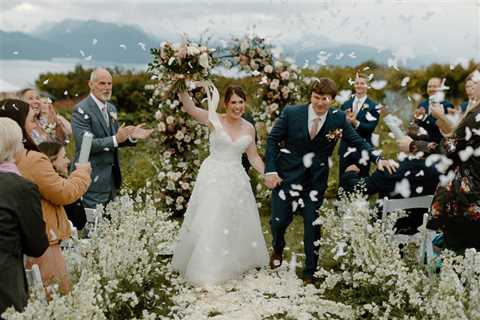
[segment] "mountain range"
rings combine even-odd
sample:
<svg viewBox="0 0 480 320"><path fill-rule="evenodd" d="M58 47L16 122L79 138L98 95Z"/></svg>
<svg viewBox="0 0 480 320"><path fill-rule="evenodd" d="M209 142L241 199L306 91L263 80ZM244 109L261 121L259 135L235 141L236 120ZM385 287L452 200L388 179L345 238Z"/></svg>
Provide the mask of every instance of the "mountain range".
<svg viewBox="0 0 480 320"><path fill-rule="evenodd" d="M54 58L66 58L83 59L87 61L107 61L120 64L129 63L147 63L151 61L150 48L159 46L162 41L161 37L147 33L138 26L108 23L91 20L84 21L78 20L65 20L61 22L43 25L30 33L0 31L0 59L50 60ZM380 51L375 48L363 45L343 43L337 43L325 36L308 34L300 39L282 44L283 52L286 56L293 57L298 65L304 65L307 59L310 65L317 65L322 64L344 66L352 66L357 65L367 60L372 60L380 64L387 64L389 59L393 57L393 53L389 50ZM432 58L426 57L416 57L408 60L408 66L416 67L434 62Z"/></svg>

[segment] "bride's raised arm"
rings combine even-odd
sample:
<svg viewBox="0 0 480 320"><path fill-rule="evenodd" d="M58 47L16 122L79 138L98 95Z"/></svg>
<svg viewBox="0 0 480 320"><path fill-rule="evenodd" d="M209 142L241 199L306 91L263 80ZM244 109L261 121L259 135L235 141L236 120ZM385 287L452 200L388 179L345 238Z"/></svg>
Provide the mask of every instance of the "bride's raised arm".
<svg viewBox="0 0 480 320"><path fill-rule="evenodd" d="M196 120L202 124L207 125L208 125L208 111L196 106L192 99L186 90L178 93L179 100L181 101L183 105L183 109Z"/></svg>

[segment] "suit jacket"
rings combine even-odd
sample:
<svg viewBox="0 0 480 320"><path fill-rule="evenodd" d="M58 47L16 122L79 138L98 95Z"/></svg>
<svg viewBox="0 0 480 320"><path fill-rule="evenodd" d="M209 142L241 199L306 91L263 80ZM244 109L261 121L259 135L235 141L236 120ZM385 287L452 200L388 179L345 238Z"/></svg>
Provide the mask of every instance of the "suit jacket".
<svg viewBox="0 0 480 320"><path fill-rule="evenodd" d="M345 112L334 109L329 109L324 124L314 139L310 139L308 127L308 104L303 105L291 105L285 107L270 132L267 140L266 157L266 167L265 172L277 172L285 185L296 184L302 184L308 179L312 179L313 188L321 193L325 191L327 187L329 170L328 159L331 155L339 138L332 138L336 130L341 132L341 139L360 150L365 148L374 160L378 160L379 156L373 154L374 148L357 134L351 125L347 122ZM308 169L304 165L303 158L308 154L313 155L312 164Z"/></svg>
<svg viewBox="0 0 480 320"><path fill-rule="evenodd" d="M426 130L429 136L429 141L436 142L438 143L443 137L436 123L436 119L430 114L422 121L416 120L417 124L422 127ZM441 102L444 109L444 113L448 115L448 109L452 109L454 108L453 104L446 100ZM417 108L423 107L428 114L429 108L429 100L425 99L419 104Z"/></svg>
<svg viewBox="0 0 480 320"><path fill-rule="evenodd" d="M45 224L42 218L42 211L40 201L40 194L36 186L24 178L12 173L0 173L0 291L0 315L9 307L13 305L17 311L22 310L27 303L27 286L23 263L23 254L38 257L42 255L49 246L48 238L45 232Z"/></svg>
<svg viewBox="0 0 480 320"><path fill-rule="evenodd" d="M79 157L84 132L89 132L94 135L89 160L92 167L92 182L87 192L98 193L107 193L111 192L113 188L119 189L122 181L117 148L114 146L113 137L118 131L119 127L116 107L112 104L107 102L107 110L109 114L110 126L107 125L101 112L93 98L89 95L75 106L72 117L72 129L75 142L75 160L72 164L72 169L75 162L77 162ZM117 145L120 147L134 144L128 141Z"/></svg>
<svg viewBox="0 0 480 320"><path fill-rule="evenodd" d="M372 145L371 139L379 120L380 116L376 107L377 103L367 97L364 104L357 113L357 119L359 122L358 128L355 128L356 132L370 144ZM358 150L352 153L346 158L343 156L346 154L348 147L346 143L342 141L339 148L338 152L340 156L340 170L344 170L349 164L356 163L360 160L361 154ZM352 97L343 104L340 109L346 111L353 108L354 97ZM368 175L368 167L364 171L364 175Z"/></svg>

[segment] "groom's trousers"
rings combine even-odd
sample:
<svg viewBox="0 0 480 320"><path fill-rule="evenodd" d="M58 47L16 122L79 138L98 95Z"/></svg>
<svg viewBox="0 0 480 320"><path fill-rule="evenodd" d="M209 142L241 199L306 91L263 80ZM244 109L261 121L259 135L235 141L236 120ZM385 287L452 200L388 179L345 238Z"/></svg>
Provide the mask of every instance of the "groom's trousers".
<svg viewBox="0 0 480 320"><path fill-rule="evenodd" d="M270 222L272 237L272 241L273 249L278 253L283 252L285 245L285 231L292 221L293 217L294 202L299 203L299 199L303 200L304 205L303 209L299 204L297 210L303 211L304 229L304 247L306 259L303 272L304 276L312 277L316 270L318 261L318 253L319 247L314 245L320 238L320 225L312 225L318 216L318 210L321 206L323 202L324 191L320 192L314 197L309 196L312 190L311 183L305 183L302 191L292 189L288 186L281 185L273 190L272 195L272 207ZM295 192L299 192L301 196L296 196ZM280 196L281 189L284 195ZM289 193L293 190L293 196Z"/></svg>

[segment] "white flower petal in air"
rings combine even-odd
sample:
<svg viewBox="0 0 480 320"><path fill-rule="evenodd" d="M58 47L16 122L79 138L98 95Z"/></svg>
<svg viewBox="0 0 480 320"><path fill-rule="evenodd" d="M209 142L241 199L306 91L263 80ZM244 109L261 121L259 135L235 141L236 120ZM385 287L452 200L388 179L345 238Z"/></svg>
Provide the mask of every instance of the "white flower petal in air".
<svg viewBox="0 0 480 320"><path fill-rule="evenodd" d="M317 194L318 196L318 191L316 190L312 190L311 192L310 190L309 196L312 202L316 202L318 201Z"/></svg>
<svg viewBox="0 0 480 320"><path fill-rule="evenodd" d="M373 133L371 137L371 142L374 147L379 147L380 142L380 138L379 134L377 134Z"/></svg>
<svg viewBox="0 0 480 320"><path fill-rule="evenodd" d="M290 196L295 197L299 197L300 195L300 193L298 191L290 190L289 191Z"/></svg>
<svg viewBox="0 0 480 320"><path fill-rule="evenodd" d="M344 153L343 157L345 158L347 157L352 153L356 152L357 148L353 147L347 147L347 151Z"/></svg>
<svg viewBox="0 0 480 320"><path fill-rule="evenodd" d="M408 179L405 178L395 184L394 194L400 194L402 197L407 198L409 197L411 193L410 184L408 180Z"/></svg>
<svg viewBox="0 0 480 320"><path fill-rule="evenodd" d="M296 201L292 201L292 212L295 212L298 208L298 202Z"/></svg>
<svg viewBox="0 0 480 320"><path fill-rule="evenodd" d="M303 186L300 184L292 184L291 187L294 191L295 190L302 191L303 190Z"/></svg>
<svg viewBox="0 0 480 320"><path fill-rule="evenodd" d="M313 160L313 158L315 154L312 152L310 153L308 153L303 156L303 164L305 168L307 168L311 167Z"/></svg>
<svg viewBox="0 0 480 320"><path fill-rule="evenodd" d="M465 132L465 137L466 141L469 141L470 140L472 136L472 132L470 128L468 127L466 127Z"/></svg>
<svg viewBox="0 0 480 320"><path fill-rule="evenodd" d="M354 54L356 53L352 51L348 56L352 59L356 59L358 57Z"/></svg>
<svg viewBox="0 0 480 320"><path fill-rule="evenodd" d="M475 120L476 122L480 122L480 113L479 113L475 116Z"/></svg>
<svg viewBox="0 0 480 320"><path fill-rule="evenodd" d="M280 199L285 200L286 200L286 196L284 190L280 190L278 193L278 194L280 198Z"/></svg>
<svg viewBox="0 0 480 320"><path fill-rule="evenodd" d="M410 81L410 77L404 77L401 82L401 87L403 87L407 86L408 82Z"/></svg>
<svg viewBox="0 0 480 320"><path fill-rule="evenodd" d="M455 177L455 173L451 170L450 170L447 175L440 175L440 180L439 184L444 187L448 185L454 178Z"/></svg>
<svg viewBox="0 0 480 320"><path fill-rule="evenodd" d="M415 175L417 177L424 176L424 172L425 171L421 170Z"/></svg>
<svg viewBox="0 0 480 320"><path fill-rule="evenodd" d="M368 152L369 151L363 150L361 152L361 158L359 160L359 164L366 166L368 165L368 162L370 158L370 156Z"/></svg>
<svg viewBox="0 0 480 320"><path fill-rule="evenodd" d="M466 161L473 155L474 151L473 147L469 146L468 146L463 150L459 151L458 154L461 160L461 161L465 162Z"/></svg>
<svg viewBox="0 0 480 320"><path fill-rule="evenodd" d="M85 57L85 54L83 50L80 50L80 53L82 57Z"/></svg>
<svg viewBox="0 0 480 320"><path fill-rule="evenodd" d="M124 50L127 50L127 46L124 44L121 44L118 46Z"/></svg>
<svg viewBox="0 0 480 320"><path fill-rule="evenodd" d="M46 84L44 85L48 84L49 80L50 79L45 79L47 80L43 81L43 84Z"/></svg>
<svg viewBox="0 0 480 320"><path fill-rule="evenodd" d="M146 44L142 42L140 42L136 43L140 46L143 51L146 51Z"/></svg>
<svg viewBox="0 0 480 320"><path fill-rule="evenodd" d="M349 99L350 99L352 92L351 90L341 90L337 95L335 98L335 100L341 104L342 104L348 100Z"/></svg>
<svg viewBox="0 0 480 320"><path fill-rule="evenodd" d="M99 41L95 38L92 39L92 44L93 46L97 44L98 42Z"/></svg>
<svg viewBox="0 0 480 320"><path fill-rule="evenodd" d="M328 164L329 168L332 168L333 164L333 160L330 156L328 159Z"/></svg>
<svg viewBox="0 0 480 320"><path fill-rule="evenodd" d="M372 81L370 84L371 87L376 90L380 90L384 88L386 86L387 82L386 80L374 80L376 81Z"/></svg>
<svg viewBox="0 0 480 320"><path fill-rule="evenodd" d="M472 82L480 82L480 71L476 70L472 73L472 78L470 78L474 81Z"/></svg>
<svg viewBox="0 0 480 320"><path fill-rule="evenodd" d="M417 187L415 191L416 191L417 194L421 194L423 192L423 188L424 187L420 186L418 187Z"/></svg>
<svg viewBox="0 0 480 320"><path fill-rule="evenodd" d="M367 111L366 116L365 116L367 121L376 121L377 119L377 118L373 116L370 112Z"/></svg>
<svg viewBox="0 0 480 320"><path fill-rule="evenodd" d="M288 149L284 148L281 148L283 149L279 149L281 150L279 151L287 154L291 154L291 153Z"/></svg>

